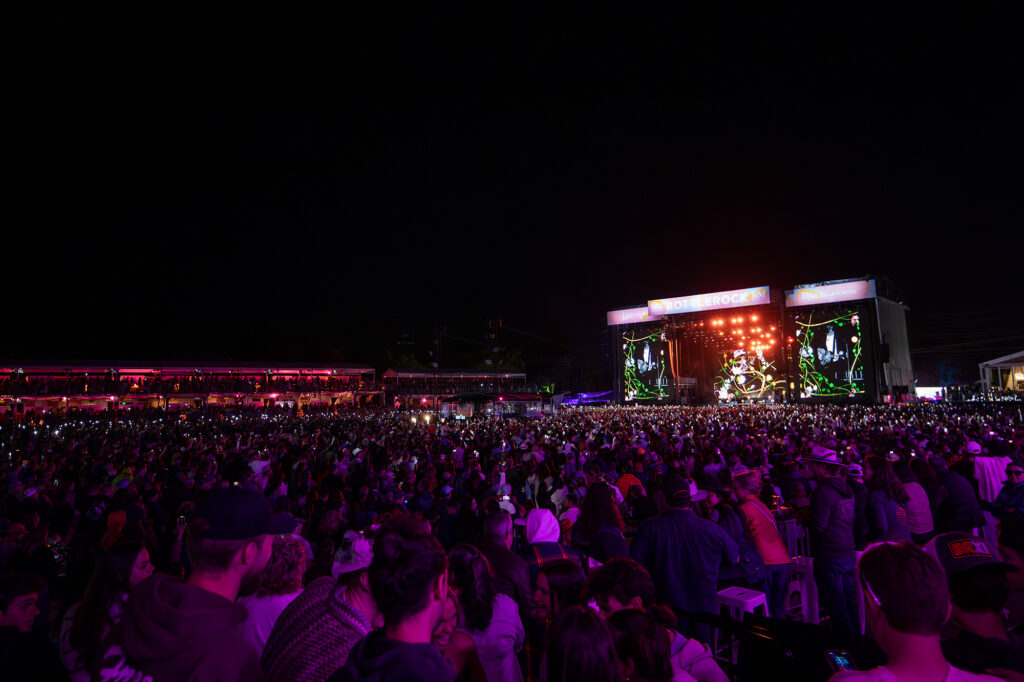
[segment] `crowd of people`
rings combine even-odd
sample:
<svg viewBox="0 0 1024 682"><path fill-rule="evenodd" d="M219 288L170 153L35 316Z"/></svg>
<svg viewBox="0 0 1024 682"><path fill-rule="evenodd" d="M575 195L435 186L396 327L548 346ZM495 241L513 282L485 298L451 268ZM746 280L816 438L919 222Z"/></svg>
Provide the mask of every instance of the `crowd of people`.
<svg viewBox="0 0 1024 682"><path fill-rule="evenodd" d="M794 530L806 535L824 618L821 633L873 639L884 667L850 659L848 652L821 651L819 679L927 680L1019 679L1024 670L1024 495L1024 421L1017 403L949 405L573 408L539 419L444 420L400 411L289 412L244 410L169 416L154 412L0 422L0 664L5 679L142 680L502 680L660 680L721 682L739 674L716 634L720 590L737 586L764 593L770 623L794 620ZM776 679L766 667L756 679Z"/></svg>

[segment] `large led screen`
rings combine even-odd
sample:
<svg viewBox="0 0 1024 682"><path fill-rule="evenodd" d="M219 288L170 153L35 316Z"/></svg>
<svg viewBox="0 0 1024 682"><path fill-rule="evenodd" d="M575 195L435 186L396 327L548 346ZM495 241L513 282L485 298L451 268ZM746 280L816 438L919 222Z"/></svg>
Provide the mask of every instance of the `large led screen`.
<svg viewBox="0 0 1024 682"><path fill-rule="evenodd" d="M775 388L783 386L784 382L774 360L775 353L773 348L759 346L752 348L736 348L721 354L721 365L715 378L714 389L719 400L724 402L767 399L773 395Z"/></svg>
<svg viewBox="0 0 1024 682"><path fill-rule="evenodd" d="M668 345L665 331L657 331L649 334L639 331L630 331L623 334L624 382L624 400L628 402L664 399L668 397L669 387L669 376L667 351Z"/></svg>
<svg viewBox="0 0 1024 682"><path fill-rule="evenodd" d="M801 398L856 398L865 394L867 390L865 379L865 337L866 329L862 329L861 313L855 310L833 311L800 313L794 316L797 372L797 389Z"/></svg>

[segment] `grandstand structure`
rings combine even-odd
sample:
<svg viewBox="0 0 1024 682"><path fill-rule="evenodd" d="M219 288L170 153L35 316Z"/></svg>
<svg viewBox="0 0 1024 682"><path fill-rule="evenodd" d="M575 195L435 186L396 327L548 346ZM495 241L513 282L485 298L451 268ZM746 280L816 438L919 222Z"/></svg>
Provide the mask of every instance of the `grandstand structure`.
<svg viewBox="0 0 1024 682"><path fill-rule="evenodd" d="M286 406L301 409L312 407L359 407L380 403L382 396L373 367L362 364L306 364L205 362L125 363L40 363L0 362L0 414L12 412L16 415L81 410L88 411L189 408L204 408L213 406L260 407Z"/></svg>
<svg viewBox="0 0 1024 682"><path fill-rule="evenodd" d="M387 405L402 408L438 408L445 399L464 394L477 394L526 393L527 379L525 372L494 372L475 370L459 370L407 368L393 368L385 371L382 376L382 385Z"/></svg>

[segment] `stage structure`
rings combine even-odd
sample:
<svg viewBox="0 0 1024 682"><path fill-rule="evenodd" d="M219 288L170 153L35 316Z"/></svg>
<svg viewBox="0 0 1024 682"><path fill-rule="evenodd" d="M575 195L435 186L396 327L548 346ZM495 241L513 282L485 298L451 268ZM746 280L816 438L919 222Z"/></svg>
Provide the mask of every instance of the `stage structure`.
<svg viewBox="0 0 1024 682"><path fill-rule="evenodd" d="M645 404L828 401L880 402L907 394L913 385L906 321L907 308L898 299L889 281L868 278L803 285L787 291L785 299L767 286L652 300L645 306L609 311L607 318L613 354L616 400L621 404ZM880 287L894 299L878 294Z"/></svg>
<svg viewBox="0 0 1024 682"><path fill-rule="evenodd" d="M768 285L751 288L652 300L644 307L608 312L608 322L612 330L616 368L616 394L623 404L687 403L729 401L777 401L786 387L782 352L781 301L773 301Z"/></svg>
<svg viewBox="0 0 1024 682"><path fill-rule="evenodd" d="M836 280L796 286L786 292L787 346L791 371L791 390L798 400L821 402L897 402L913 395L914 382L909 343L907 319L908 308L900 302L901 296L886 278L864 278Z"/></svg>

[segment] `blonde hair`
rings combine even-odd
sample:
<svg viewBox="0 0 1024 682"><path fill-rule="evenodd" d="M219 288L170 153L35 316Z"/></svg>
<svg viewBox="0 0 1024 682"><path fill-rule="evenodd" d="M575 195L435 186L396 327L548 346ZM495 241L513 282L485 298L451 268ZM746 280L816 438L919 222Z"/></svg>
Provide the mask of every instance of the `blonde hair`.
<svg viewBox="0 0 1024 682"><path fill-rule="evenodd" d="M303 577L306 571L308 556L305 544L302 540L292 535L280 535L274 537L271 557L261 575L260 585L255 596L260 597L277 594L286 594L299 591L303 588Z"/></svg>

